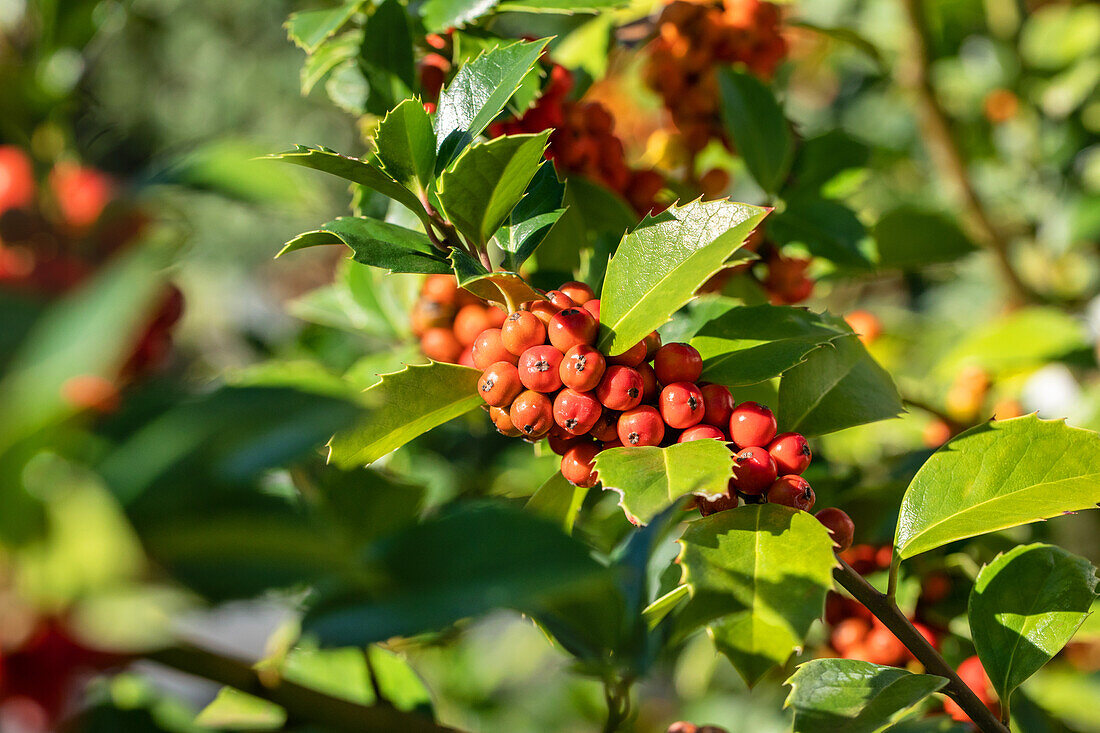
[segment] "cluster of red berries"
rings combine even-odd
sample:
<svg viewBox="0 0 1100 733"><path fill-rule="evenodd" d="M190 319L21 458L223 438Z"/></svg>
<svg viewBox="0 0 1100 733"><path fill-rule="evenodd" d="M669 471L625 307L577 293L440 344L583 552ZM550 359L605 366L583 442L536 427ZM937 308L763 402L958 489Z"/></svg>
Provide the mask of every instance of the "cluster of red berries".
<svg viewBox="0 0 1100 733"><path fill-rule="evenodd" d="M763 228L758 228L750 234L743 245L745 249L760 254L760 261L738 265L721 271L710 279L702 288L702 292L719 292L732 275L744 273L756 280L765 291L771 303L777 305L793 305L803 302L812 295L815 283L806 273L811 263L810 259L786 256L774 244L766 240ZM763 275L758 275L756 270L764 270Z"/></svg>
<svg viewBox="0 0 1100 733"><path fill-rule="evenodd" d="M422 354L436 361L460 364L466 366L475 366L472 348L477 337L487 329L503 326L506 315L499 307L492 306L465 290L458 288L455 278L449 275L429 275L423 282L418 299L412 310L410 326L413 334L419 338Z"/></svg>
<svg viewBox="0 0 1100 733"><path fill-rule="evenodd" d="M659 94L690 151L699 152L712 139L725 139L718 108L720 95L714 69L730 64L744 64L752 73L765 78L770 77L787 53L787 44L780 32L780 13L776 5L758 0L714 0L708 1L674 0L665 7L659 18L656 38L648 45L648 57L644 73L646 83Z"/></svg>

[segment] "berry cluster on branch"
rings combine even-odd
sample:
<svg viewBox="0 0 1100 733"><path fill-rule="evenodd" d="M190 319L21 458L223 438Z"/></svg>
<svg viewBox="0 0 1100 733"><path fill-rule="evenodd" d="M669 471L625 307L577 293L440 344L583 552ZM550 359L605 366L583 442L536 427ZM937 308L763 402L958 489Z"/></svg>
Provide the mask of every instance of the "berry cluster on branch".
<svg viewBox="0 0 1100 733"><path fill-rule="evenodd" d="M423 282L418 299L412 310L410 324L412 332L419 340L421 352L426 356L436 361L474 366L473 347L476 339L485 330L503 325L506 315L500 308L491 305L466 290L459 288L454 277L449 275L429 275Z"/></svg>

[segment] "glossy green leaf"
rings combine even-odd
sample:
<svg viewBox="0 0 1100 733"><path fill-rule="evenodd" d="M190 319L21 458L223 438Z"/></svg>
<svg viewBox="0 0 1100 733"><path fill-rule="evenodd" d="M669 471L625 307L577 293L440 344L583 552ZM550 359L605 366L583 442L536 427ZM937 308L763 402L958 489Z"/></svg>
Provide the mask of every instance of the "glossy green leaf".
<svg viewBox="0 0 1100 733"><path fill-rule="evenodd" d="M434 168L436 149L435 135L430 116L422 104L416 99L406 99L389 112L379 124L374 137L376 153L383 168L391 177L414 190L423 190L428 188L434 178Z"/></svg>
<svg viewBox="0 0 1100 733"><path fill-rule="evenodd" d="M596 458L595 466L604 489L620 494L620 505L628 519L635 524L642 525L646 524L680 497L691 493L712 498L726 493L729 481L733 474L732 452L727 444L716 440L699 440L663 447L620 447L600 452Z"/></svg>
<svg viewBox="0 0 1100 733"><path fill-rule="evenodd" d="M365 3L365 0L354 0L334 8L291 13L284 25L289 39L308 53L313 54L325 40L337 33Z"/></svg>
<svg viewBox="0 0 1100 733"><path fill-rule="evenodd" d="M454 272L461 287L488 301L500 304L509 312L514 311L519 304L534 300L542 300L546 298L537 292L519 275L513 272L501 271L488 271L479 262L460 250L454 249L450 257Z"/></svg>
<svg viewBox="0 0 1100 733"><path fill-rule="evenodd" d="M559 471L551 477L531 496L526 505L527 510L559 524L566 533L571 533L575 521L589 489L572 485Z"/></svg>
<svg viewBox="0 0 1100 733"><path fill-rule="evenodd" d="M359 52L363 40L362 31L349 31L339 36L323 43L315 52L309 55L302 67L300 74L300 87L303 95L308 95L316 85L326 78L336 67L353 59Z"/></svg>
<svg viewBox="0 0 1100 733"><path fill-rule="evenodd" d="M787 200L787 209L769 218L768 229L769 237L778 245L801 244L814 256L821 257L843 266L857 268L869 268L873 265L859 246L866 236L866 230L853 211L842 203L814 196L801 196Z"/></svg>
<svg viewBox="0 0 1100 733"><path fill-rule="evenodd" d="M380 381L362 393L367 415L353 427L336 434L329 443L329 461L344 468L369 464L425 432L483 404L477 392L478 370L451 364L432 362L427 365L411 365L396 373L383 375Z"/></svg>
<svg viewBox="0 0 1100 733"><path fill-rule="evenodd" d="M608 264L601 295L601 332L598 348L611 355L621 354L668 320L673 314L694 297L696 290L712 276L728 264L749 259L752 254L742 251L740 259L734 254L746 237L768 213L768 209L722 200L707 202L698 200L681 206L674 206L655 216L648 216L622 240Z"/></svg>
<svg viewBox="0 0 1100 733"><path fill-rule="evenodd" d="M629 5L629 0L503 0L498 7L499 12L519 12L565 14L584 13L596 13Z"/></svg>
<svg viewBox="0 0 1100 733"><path fill-rule="evenodd" d="M784 704L794 712L793 733L875 733L947 683L946 678L925 674L913 674L902 669L878 665L856 659L817 659L802 664L786 682L792 689Z"/></svg>
<svg viewBox="0 0 1100 733"><path fill-rule="evenodd" d="M703 380L730 386L755 384L780 375L802 362L818 347L851 332L831 318L799 308L767 305L731 307L720 316L706 323L690 341L703 358Z"/></svg>
<svg viewBox="0 0 1100 733"><path fill-rule="evenodd" d="M1051 660L1073 636L1089 612L1096 598L1096 570L1088 560L1051 545L1033 544L1017 547L1000 555L981 569L970 595L968 616L973 642L983 666L1001 700L1008 701L1017 687Z"/></svg>
<svg viewBox="0 0 1100 733"><path fill-rule="evenodd" d="M777 418L781 429L811 435L820 435L859 425L896 417L904 411L897 389L890 375L867 352L856 336L846 334L810 353L802 362L785 373L780 383Z"/></svg>
<svg viewBox="0 0 1100 733"><path fill-rule="evenodd" d="M515 271L528 259L549 234L552 228L565 212L563 206L565 187L558 179L552 162L544 161L528 185L523 197L511 212L504 225L495 233L494 240L503 253L502 267Z"/></svg>
<svg viewBox="0 0 1100 733"><path fill-rule="evenodd" d="M385 221L363 217L341 217L323 225L321 229L303 233L288 242L277 256L313 246L343 244L353 250L352 258L361 264L384 269L391 272L412 273L445 274L451 272L450 262L434 249L426 235Z"/></svg>
<svg viewBox="0 0 1100 733"><path fill-rule="evenodd" d="M990 422L964 432L937 451L919 470L904 494L894 544L904 559L961 539L1090 508L1100 503L1100 435L1092 431L1070 427L1061 421L1044 421L1032 415Z"/></svg>
<svg viewBox="0 0 1100 733"><path fill-rule="evenodd" d="M752 176L765 191L772 193L778 191L789 171L794 157L794 141L790 127L777 101L769 88L749 73L726 68L718 71L722 115L726 128Z"/></svg>
<svg viewBox="0 0 1100 733"><path fill-rule="evenodd" d="M506 136L467 147L439 179L438 196L450 221L472 242L483 245L490 239L520 201L527 187L539 169L549 136L549 131L531 135Z"/></svg>
<svg viewBox="0 0 1100 733"><path fill-rule="evenodd" d="M864 166L870 157L870 149L864 144L857 141L839 129L834 129L804 141L799 148L792 167L793 188L799 191L809 191L816 192L843 171Z"/></svg>
<svg viewBox="0 0 1100 733"><path fill-rule="evenodd" d="M684 632L706 623L719 651L726 655L749 685L756 683L769 669L781 664L800 646L812 623L823 615L826 592L832 588L832 570L837 564L828 530L811 515L774 504L750 505L714 514L691 524L681 538L682 549L678 560L682 567L684 580L691 588L692 597L676 620Z"/></svg>
<svg viewBox="0 0 1100 733"><path fill-rule="evenodd" d="M369 94L364 109L371 114L382 115L410 96L417 85L417 78L413 46L414 40L407 8L398 0L383 0L368 18L364 28L358 68L369 85Z"/></svg>
<svg viewBox="0 0 1100 733"><path fill-rule="evenodd" d="M936 373L946 379L952 378L966 365L978 366L994 375L1000 375L1037 367L1087 346L1083 324L1071 314L1057 308L1036 306L1017 310L981 326L960 340L936 365Z"/></svg>
<svg viewBox="0 0 1100 733"><path fill-rule="evenodd" d="M490 12L498 4L499 0L428 0L420 7L426 29L430 32L438 33L454 28L460 28L466 24L477 19Z"/></svg>
<svg viewBox="0 0 1100 733"><path fill-rule="evenodd" d="M195 724L217 730L243 730L247 731L278 730L283 729L287 716L285 710L276 704L232 688L221 688L216 697L195 717Z"/></svg>
<svg viewBox="0 0 1100 733"><path fill-rule="evenodd" d="M548 41L541 40L532 42L519 42L495 48L480 55L473 61L463 66L440 95L435 121L438 150L437 171L445 167L488 126L504 107L537 61Z"/></svg>
<svg viewBox="0 0 1100 733"><path fill-rule="evenodd" d="M873 228L872 233L877 245L879 268L915 269L927 265L955 260L977 250L975 246L954 221L940 213L920 210L909 206L902 206L883 215Z"/></svg>

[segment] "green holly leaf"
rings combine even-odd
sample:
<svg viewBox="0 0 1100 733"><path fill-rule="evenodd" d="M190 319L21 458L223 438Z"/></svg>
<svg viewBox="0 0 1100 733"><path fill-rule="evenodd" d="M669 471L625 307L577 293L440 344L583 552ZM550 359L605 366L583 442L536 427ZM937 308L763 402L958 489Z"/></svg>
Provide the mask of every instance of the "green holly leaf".
<svg viewBox="0 0 1100 733"><path fill-rule="evenodd" d="M505 271L487 271L482 264L461 250L456 249L451 252L450 258L459 286L485 300L503 305L509 313L517 309L519 304L534 300L545 300L545 297L536 291L517 273Z"/></svg>
<svg viewBox="0 0 1100 733"><path fill-rule="evenodd" d="M588 492L587 488L573 486L559 471L549 479L531 496L526 505L526 509L559 524L567 534L571 532L578 513Z"/></svg>
<svg viewBox="0 0 1100 733"><path fill-rule="evenodd" d="M802 664L786 682L792 689L784 704L794 712L793 733L875 733L933 693L943 688L947 680L939 676L910 673L902 669L878 665L855 659L817 659Z"/></svg>
<svg viewBox="0 0 1100 733"><path fill-rule="evenodd" d="M549 130L531 135L505 136L467 147L439 179L438 197L450 221L471 241L483 246L490 239L516 206L539 169L549 136Z"/></svg>
<svg viewBox="0 0 1100 733"><path fill-rule="evenodd" d="M792 132L780 106L769 88L751 74L727 68L718 71L722 115L726 129L754 179L766 192L773 193L779 190L789 171L794 157L794 141Z"/></svg>
<svg viewBox="0 0 1100 733"><path fill-rule="evenodd" d="M894 544L903 559L955 541L1093 507L1100 503L1100 435L1092 431L1070 427L1061 421L1044 421L1033 415L990 422L964 432L938 450L917 472L903 498Z"/></svg>
<svg viewBox="0 0 1100 733"><path fill-rule="evenodd" d="M870 156L869 148L840 130L831 130L823 134L806 140L799 147L792 169L792 188L800 192L805 191L817 192L843 171L865 166Z"/></svg>
<svg viewBox="0 0 1100 733"><path fill-rule="evenodd" d="M818 347L850 333L850 329L831 318L799 308L780 306L761 305L728 308L721 316L706 323L690 341L703 358L703 380L730 386L755 384L780 375L802 362ZM716 303L716 307L725 307L725 303Z"/></svg>
<svg viewBox="0 0 1100 733"><path fill-rule="evenodd" d="M768 670L785 662L792 652L799 647L813 622L823 615L826 593L832 586L832 572L837 564L829 531L811 515L773 504L746 506L713 514L691 524L682 536L680 557L684 582L691 587L691 598L676 620L682 633L706 623L719 651L726 655L749 685L755 684Z"/></svg>
<svg viewBox="0 0 1100 733"><path fill-rule="evenodd" d="M865 228L852 210L838 202L814 196L799 196L787 200L786 210L772 216L768 225L768 235L777 245L801 244L814 256L821 257L843 266L857 268L871 268L873 264L859 247L867 235Z"/></svg>
<svg viewBox="0 0 1100 733"><path fill-rule="evenodd" d="M529 184L522 198L512 211L505 223L494 235L495 242L504 254L502 266L510 270L517 270L547 237L554 225L564 213L563 203L566 186L558 180L552 161L544 161Z"/></svg>
<svg viewBox="0 0 1100 733"><path fill-rule="evenodd" d="M368 18L363 30L363 42L360 49L359 68L369 87L369 94L365 108L367 112L378 115L383 114L410 96L417 85L417 78L413 44L414 40L409 24L410 20L405 5L397 0L384 0Z"/></svg>
<svg viewBox="0 0 1100 733"><path fill-rule="evenodd" d="M811 352L802 362L785 373L780 383L778 399L778 420L782 431L795 431L808 435L820 435L863 424L896 417L904 411L897 389L891 377L867 352L856 336L845 334Z"/></svg>
<svg viewBox="0 0 1100 733"><path fill-rule="evenodd" d="M438 33L453 28L459 28L489 13L498 4L499 0L428 0L420 7L425 27L430 32Z"/></svg>
<svg viewBox="0 0 1100 733"><path fill-rule="evenodd" d="M932 264L952 261L976 251L976 247L953 220L937 212L925 211L908 206L902 206L884 214L872 229L878 252L878 264L879 268L915 269Z"/></svg>
<svg viewBox="0 0 1100 733"><path fill-rule="evenodd" d="M611 355L621 354L668 320L678 310L693 298L697 289L717 272L730 264L750 259L753 255L745 251L733 256L743 241L768 213L768 209L722 200L706 202L697 200L681 206L674 206L655 216L648 216L632 231L625 236L608 264L601 295L601 332L598 348Z"/></svg>
<svg viewBox="0 0 1100 733"><path fill-rule="evenodd" d="M363 41L363 35L361 31L356 30L346 32L340 36L324 42L311 54L307 58L300 72L300 86L302 95L308 95L317 84L327 77L334 68L355 58L358 53Z"/></svg>
<svg viewBox="0 0 1100 733"><path fill-rule="evenodd" d="M329 461L343 468L369 464L431 429L478 407L482 402L477 392L478 370L451 364L432 362L426 365L408 365L404 370L382 376L380 381L363 392L362 398L367 413L356 425L335 435L329 443Z"/></svg>
<svg viewBox="0 0 1100 733"><path fill-rule="evenodd" d="M365 0L354 0L334 8L311 11L295 12L290 15L284 25L289 39L309 54L314 53L323 42L338 32L365 3Z"/></svg>
<svg viewBox="0 0 1100 733"><path fill-rule="evenodd" d="M430 116L420 101L416 99L405 99L387 114L379 124L373 139L377 157L383 169L392 177L412 190L426 190L434 179L434 168L436 148L435 136Z"/></svg>
<svg viewBox="0 0 1100 733"><path fill-rule="evenodd" d="M534 66L548 41L544 40L529 42L519 42L494 48L480 55L473 61L459 69L451 83L441 93L436 113L435 126L438 148L437 171L441 171L467 146L474 140L501 111L519 87L524 78Z"/></svg>
<svg viewBox="0 0 1100 733"><path fill-rule="evenodd" d="M629 0L504 0L498 7L498 12L515 12L577 15L581 13L591 14L622 7L629 5Z"/></svg>
<svg viewBox="0 0 1100 733"><path fill-rule="evenodd" d="M430 227L431 223L423 205L415 195L388 174L376 166L361 159L342 155L326 148L297 145L294 150L266 156L262 159L278 160L328 173L376 191L400 203L418 216L425 227Z"/></svg>
<svg viewBox="0 0 1100 733"><path fill-rule="evenodd" d="M716 440L699 440L663 447L621 447L600 452L596 458L595 466L604 489L620 494L620 505L628 519L636 525L644 525L682 496L693 494L713 498L726 493L729 481L733 475L732 452L727 444Z"/></svg>
<svg viewBox="0 0 1100 733"><path fill-rule="evenodd" d="M387 270L391 272L412 273L445 274L451 271L450 263L434 249L426 235L388 222L364 217L340 217L323 225L321 229L303 233L288 242L277 256L313 246L343 244L352 250L354 260L362 264Z"/></svg>

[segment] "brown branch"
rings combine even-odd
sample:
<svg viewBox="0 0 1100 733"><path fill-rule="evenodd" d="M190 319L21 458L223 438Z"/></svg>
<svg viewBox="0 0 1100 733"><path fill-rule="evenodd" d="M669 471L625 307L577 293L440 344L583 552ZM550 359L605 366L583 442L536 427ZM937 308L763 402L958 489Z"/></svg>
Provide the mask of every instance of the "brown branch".
<svg viewBox="0 0 1100 733"><path fill-rule="evenodd" d="M903 396L902 401L905 406L912 407L926 413L938 419L950 427L952 437L973 426L958 421L948 415L942 410L925 401L910 397Z"/></svg>
<svg viewBox="0 0 1100 733"><path fill-rule="evenodd" d="M1020 277L1012 264L1007 236L995 223L978 196L970 177L966 161L952 132L948 115L936 96L929 74L931 59L930 41L923 10L923 0L900 0L911 35L911 49L899 75L916 96L922 133L939 176L952 188L964 210L971 234L978 243L993 255L1009 290L1010 305L1017 306L1043 300Z"/></svg>
<svg viewBox="0 0 1100 733"><path fill-rule="evenodd" d="M834 571L834 579L858 601L874 614L910 651L929 673L946 678L948 682L943 692L953 699L983 733L1009 733L1009 731L977 697L936 650L911 623L894 602L873 587L841 559L841 566Z"/></svg>
<svg viewBox="0 0 1100 733"><path fill-rule="evenodd" d="M335 730L361 733L402 731L408 733L462 733L456 729L443 726L421 715L401 711L385 705L364 706L339 698L278 678L270 680L266 675L262 676L247 663L192 646L177 646L146 654L147 659L188 674L216 682L277 704L285 709L290 720L316 723Z"/></svg>

